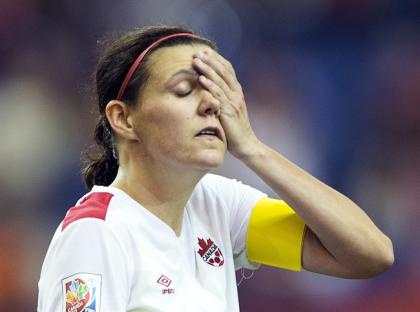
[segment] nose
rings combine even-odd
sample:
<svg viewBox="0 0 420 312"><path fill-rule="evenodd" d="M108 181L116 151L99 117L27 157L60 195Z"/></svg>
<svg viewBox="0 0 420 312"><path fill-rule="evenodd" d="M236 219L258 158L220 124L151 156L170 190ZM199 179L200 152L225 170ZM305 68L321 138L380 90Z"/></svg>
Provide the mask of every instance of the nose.
<svg viewBox="0 0 420 312"><path fill-rule="evenodd" d="M215 115L217 118L220 114L220 101L213 97L209 91L205 90L203 90L203 94L198 108L200 116L201 115Z"/></svg>

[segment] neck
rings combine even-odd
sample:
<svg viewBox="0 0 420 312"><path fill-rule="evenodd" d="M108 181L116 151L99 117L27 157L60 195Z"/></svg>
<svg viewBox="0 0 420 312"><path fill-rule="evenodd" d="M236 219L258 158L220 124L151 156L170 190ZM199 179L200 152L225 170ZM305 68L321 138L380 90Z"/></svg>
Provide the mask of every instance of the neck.
<svg viewBox="0 0 420 312"><path fill-rule="evenodd" d="M111 185L122 190L161 220L170 226L179 237L182 229L182 223L185 206L199 180L204 176L205 172L199 171L193 171L189 172L184 169L164 168L158 165L142 165L142 163L137 161L120 165L117 176Z"/></svg>

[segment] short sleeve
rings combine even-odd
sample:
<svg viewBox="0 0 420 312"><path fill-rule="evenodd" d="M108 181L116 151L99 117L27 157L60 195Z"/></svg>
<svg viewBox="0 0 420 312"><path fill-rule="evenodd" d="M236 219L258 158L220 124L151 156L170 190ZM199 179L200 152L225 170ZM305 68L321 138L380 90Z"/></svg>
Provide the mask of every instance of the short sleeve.
<svg viewBox="0 0 420 312"><path fill-rule="evenodd" d="M266 196L265 194L253 188L238 181L233 180L234 185L233 186L235 196L233 198L229 219L230 219L230 227L233 251L234 261L236 270L242 268L254 270L258 268L259 264L250 260L247 256L246 245L246 240L252 209L260 199Z"/></svg>
<svg viewBox="0 0 420 312"><path fill-rule="evenodd" d="M229 230L235 269L245 268L253 270L258 268L259 264L248 260L246 249L246 239L249 222L252 209L261 198L266 197L264 193L239 181L212 174L207 174L204 180L206 188L211 188L216 196L221 199L223 203L225 215L228 221Z"/></svg>
<svg viewBox="0 0 420 312"><path fill-rule="evenodd" d="M77 311L82 307L83 311L88 311L115 312L126 311L130 287L128 255L115 233L104 221L91 218L86 218L73 223L67 227L61 233L61 225L57 232L50 246L42 268L39 286L38 312Z"/></svg>

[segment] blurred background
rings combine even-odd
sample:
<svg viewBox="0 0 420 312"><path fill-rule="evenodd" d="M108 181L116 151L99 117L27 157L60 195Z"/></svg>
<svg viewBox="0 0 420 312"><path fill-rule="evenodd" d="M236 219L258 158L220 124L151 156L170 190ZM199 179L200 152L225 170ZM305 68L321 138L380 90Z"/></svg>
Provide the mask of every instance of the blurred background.
<svg viewBox="0 0 420 312"><path fill-rule="evenodd" d="M221 51L234 65L245 92L252 125L259 138L325 182L354 199L393 241L396 261L390 270L378 277L367 280L344 280L306 272L298 273L263 267L238 287L242 311L420 311L419 227L420 175L420 7L419 1L383 0L355 0L233 1L92 0L88 1L74 0L7 0L0 3L0 132L4 134L0 149L0 311L36 311L37 285L42 262L54 231L66 212L85 191L79 172L81 152L90 145L96 115L92 92L92 77L98 53L97 42L109 33L128 31L139 26L160 23L181 23L216 41ZM239 179L268 193L274 195L256 176L232 157L228 157L218 173Z"/></svg>

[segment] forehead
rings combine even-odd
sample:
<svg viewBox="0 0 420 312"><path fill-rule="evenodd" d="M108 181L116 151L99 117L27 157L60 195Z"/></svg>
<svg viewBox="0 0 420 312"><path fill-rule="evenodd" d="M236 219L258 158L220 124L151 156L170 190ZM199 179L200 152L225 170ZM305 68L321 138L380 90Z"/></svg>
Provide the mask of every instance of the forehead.
<svg viewBox="0 0 420 312"><path fill-rule="evenodd" d="M148 64L150 75L151 81L156 79L160 81L168 79L177 72L182 69L192 69L192 65L193 55L198 52L207 50L212 49L208 46L203 44L188 44L183 45L179 45L168 47L164 47L157 50L153 52L150 56L148 60Z"/></svg>

